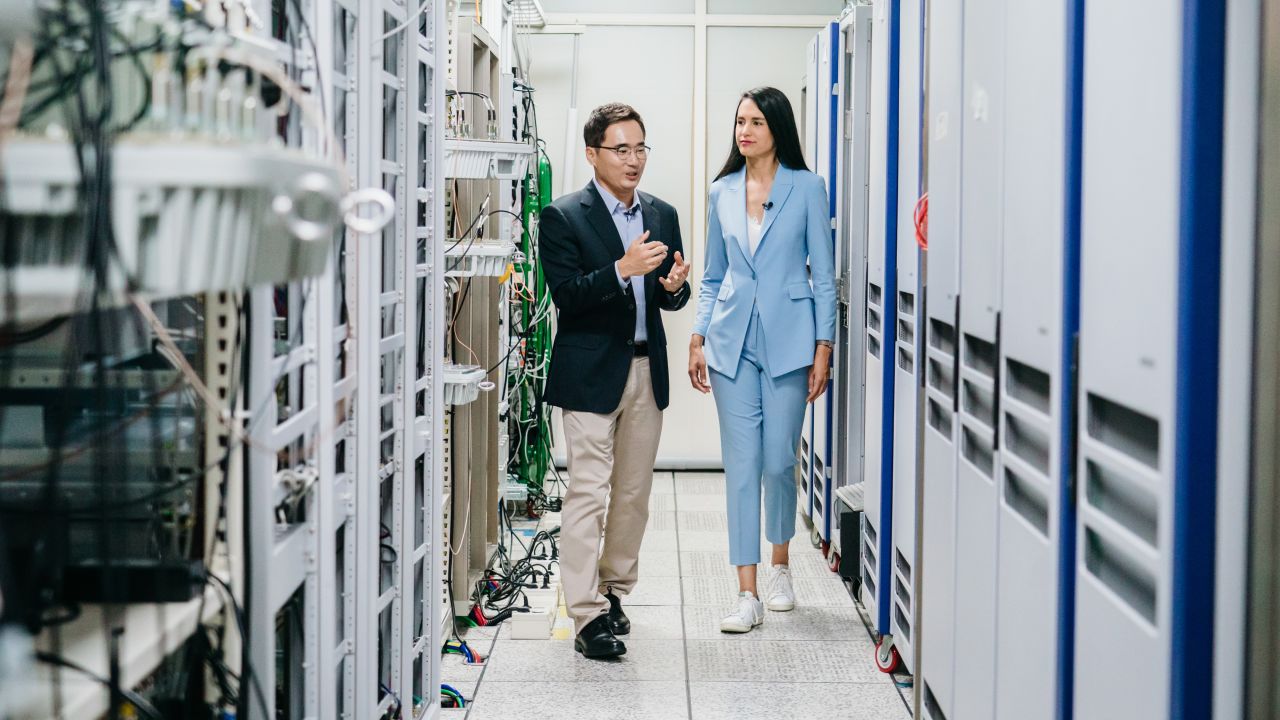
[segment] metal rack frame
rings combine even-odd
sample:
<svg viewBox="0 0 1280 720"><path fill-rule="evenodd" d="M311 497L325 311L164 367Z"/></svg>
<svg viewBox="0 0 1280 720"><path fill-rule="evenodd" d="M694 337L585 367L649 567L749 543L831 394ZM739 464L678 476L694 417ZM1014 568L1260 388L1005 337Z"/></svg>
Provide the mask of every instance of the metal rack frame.
<svg viewBox="0 0 1280 720"><path fill-rule="evenodd" d="M314 31L316 59L301 42L303 83L324 88L326 111L345 158L350 187L382 187L397 200L394 218L380 233L365 235L344 229L324 276L287 285L290 344L283 354L276 355L276 292L270 286L251 289L247 407L251 441L244 479L250 659L270 714L275 714L276 615L300 587L304 598L300 638L293 640L305 658L289 680L304 718L377 718L401 704L416 718L438 715L439 655L442 629L440 543L443 461L439 327L443 327L442 216L433 203L441 196L440 155L444 128L438 121L444 95L435 53L444 23L444 2L418 3L389 0L312 0L301 5ZM278 463L282 451L290 464L315 473L305 504L305 520L288 526L278 523L274 511L287 491ZM283 374L289 401L300 406L285 418L277 418L277 384ZM310 146L323 145L320 135L311 130L292 137Z"/></svg>

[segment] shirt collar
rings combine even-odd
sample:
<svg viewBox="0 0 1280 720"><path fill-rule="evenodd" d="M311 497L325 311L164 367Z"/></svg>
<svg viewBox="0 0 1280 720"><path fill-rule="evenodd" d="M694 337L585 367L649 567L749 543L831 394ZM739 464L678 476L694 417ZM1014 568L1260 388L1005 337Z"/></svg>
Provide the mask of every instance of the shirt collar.
<svg viewBox="0 0 1280 720"><path fill-rule="evenodd" d="M639 195L638 190L635 194L633 203L631 207L627 207L601 184L597 179L593 177L592 181L601 197L606 203L609 208L611 215L619 211L634 213L640 204Z"/></svg>

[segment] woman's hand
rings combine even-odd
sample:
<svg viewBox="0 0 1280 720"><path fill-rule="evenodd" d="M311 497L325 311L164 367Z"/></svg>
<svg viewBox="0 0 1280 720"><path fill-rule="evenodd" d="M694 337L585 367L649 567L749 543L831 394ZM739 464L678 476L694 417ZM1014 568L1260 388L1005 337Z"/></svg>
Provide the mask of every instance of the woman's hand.
<svg viewBox="0 0 1280 720"><path fill-rule="evenodd" d="M689 353L689 363L688 372L693 388L705 395L711 391L707 371L707 366L703 351L703 339L701 335L694 334L691 339Z"/></svg>
<svg viewBox="0 0 1280 720"><path fill-rule="evenodd" d="M818 399L826 390L830 374L830 363L832 348L826 345L818 345L815 350L814 363L810 369L808 379L808 387L809 391L807 401L811 403Z"/></svg>

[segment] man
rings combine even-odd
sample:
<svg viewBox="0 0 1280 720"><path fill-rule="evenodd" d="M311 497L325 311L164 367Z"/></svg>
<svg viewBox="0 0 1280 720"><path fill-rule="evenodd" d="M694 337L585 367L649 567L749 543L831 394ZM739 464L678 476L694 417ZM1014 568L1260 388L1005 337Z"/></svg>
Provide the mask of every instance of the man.
<svg viewBox="0 0 1280 720"><path fill-rule="evenodd" d="M584 128L586 158L594 168L594 179L583 189L560 198L542 211L539 227L541 263L558 312L558 324L544 400L562 409L570 480L562 511L560 565L567 609L575 622L575 649L588 658L612 658L627 651L617 636L629 633L630 625L619 602L637 583L639 549L647 521L653 470L669 388L665 337L660 310L680 310L690 297L677 213L669 204L636 190L648 157L643 120L632 107L614 102L593 110Z"/></svg>

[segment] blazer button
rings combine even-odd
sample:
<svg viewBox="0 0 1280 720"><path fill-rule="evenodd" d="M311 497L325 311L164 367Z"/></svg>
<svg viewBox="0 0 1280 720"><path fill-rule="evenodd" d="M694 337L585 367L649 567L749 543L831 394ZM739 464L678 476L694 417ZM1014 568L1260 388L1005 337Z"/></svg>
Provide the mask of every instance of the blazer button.
<svg viewBox="0 0 1280 720"><path fill-rule="evenodd" d="M628 339L627 341L627 345L630 346L634 346L634 339Z"/></svg>
<svg viewBox="0 0 1280 720"><path fill-rule="evenodd" d="M634 310L636 309L636 305L633 303L628 305L629 309Z"/></svg>

